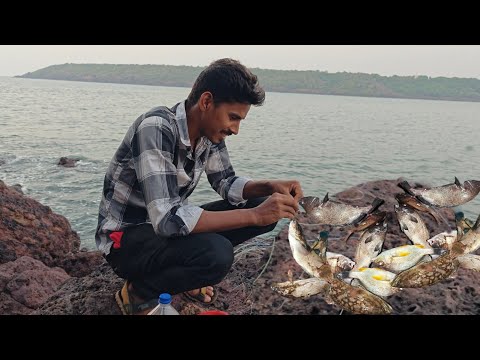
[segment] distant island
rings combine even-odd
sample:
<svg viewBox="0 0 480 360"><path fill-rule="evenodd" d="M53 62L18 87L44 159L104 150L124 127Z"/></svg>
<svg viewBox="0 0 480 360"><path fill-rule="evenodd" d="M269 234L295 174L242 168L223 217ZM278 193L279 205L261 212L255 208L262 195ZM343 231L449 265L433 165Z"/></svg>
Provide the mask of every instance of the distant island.
<svg viewBox="0 0 480 360"><path fill-rule="evenodd" d="M266 91L275 92L301 93L331 95L420 99L480 102L480 80L473 78L413 76L382 76L375 74L341 72L337 73L330 73L321 71L275 70L252 68ZM130 84L164 86L191 87L195 79L204 67L162 65L77 64L70 64L54 65L15 77L24 78Z"/></svg>

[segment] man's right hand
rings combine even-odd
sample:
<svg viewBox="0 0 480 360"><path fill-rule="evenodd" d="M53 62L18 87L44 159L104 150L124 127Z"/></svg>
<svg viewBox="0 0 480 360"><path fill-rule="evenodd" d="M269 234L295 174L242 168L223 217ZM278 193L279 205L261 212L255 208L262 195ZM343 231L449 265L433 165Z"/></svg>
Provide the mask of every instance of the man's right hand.
<svg viewBox="0 0 480 360"><path fill-rule="evenodd" d="M278 221L283 218L293 219L298 211L298 204L295 200L293 196L278 193L274 193L266 200L261 204L252 210L254 213L257 226L266 226Z"/></svg>

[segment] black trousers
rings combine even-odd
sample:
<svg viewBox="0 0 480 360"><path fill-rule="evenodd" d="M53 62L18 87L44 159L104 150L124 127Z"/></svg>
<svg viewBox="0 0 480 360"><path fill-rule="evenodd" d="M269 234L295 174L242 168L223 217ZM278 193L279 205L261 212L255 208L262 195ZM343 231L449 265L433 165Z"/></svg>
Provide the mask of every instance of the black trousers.
<svg viewBox="0 0 480 360"><path fill-rule="evenodd" d="M233 247L247 240L259 235L273 230L277 223L262 227L249 227L216 233L204 233L190 234L186 236L170 238L163 238L156 235L151 224L142 224L125 230L121 240L121 246L117 249L111 248L110 254L106 258L117 275L130 281L138 295L147 300L156 298L163 292L175 294L219 283L228 273L233 263ZM237 208L224 200L220 200L200 206L205 210L212 211L224 211ZM243 208L253 208L265 201L266 197L249 200Z"/></svg>

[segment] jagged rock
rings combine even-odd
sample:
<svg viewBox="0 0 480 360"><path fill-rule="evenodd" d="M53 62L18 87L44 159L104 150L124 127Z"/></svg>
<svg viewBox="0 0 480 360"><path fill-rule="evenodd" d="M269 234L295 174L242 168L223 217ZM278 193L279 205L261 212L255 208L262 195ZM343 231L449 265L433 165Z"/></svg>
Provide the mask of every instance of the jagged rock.
<svg viewBox="0 0 480 360"><path fill-rule="evenodd" d="M116 275L105 260L96 270L81 278L72 277L66 282L32 314L41 315L122 315L114 297L115 293L122 288L124 281ZM251 309L251 303L248 299L249 291L247 282L242 278L238 268L234 266L225 279L218 286L219 296L216 302L210 306L192 302L181 294L172 295L172 303L181 315L194 315L206 310L215 309L226 311L231 314L248 314Z"/></svg>
<svg viewBox="0 0 480 360"><path fill-rule="evenodd" d="M105 262L88 275L81 278L72 277L59 288L57 292L53 295L32 314L47 315L116 315L121 314L114 297L115 292L121 288L123 284L123 280L115 275L110 266Z"/></svg>
<svg viewBox="0 0 480 360"><path fill-rule="evenodd" d="M78 252L68 254L59 262L59 266L65 270L70 276L78 277L82 277L92 272L92 270L97 268L104 260L101 251L80 251Z"/></svg>
<svg viewBox="0 0 480 360"><path fill-rule="evenodd" d="M20 184L14 184L16 185L12 185L11 188L12 189L23 195L24 193L22 189L22 185Z"/></svg>
<svg viewBox="0 0 480 360"><path fill-rule="evenodd" d="M0 301L0 314L13 314L11 313L25 314L30 312L39 306L51 295L56 291L56 289L70 277L64 270L58 267L53 268L49 268L39 261L27 256L22 256L14 261L6 263L0 265L0 293L2 297Z"/></svg>
<svg viewBox="0 0 480 360"><path fill-rule="evenodd" d="M0 182L0 263L12 261L21 256L29 256L42 262L48 266L60 266L67 254L78 252L80 245L79 236L72 229L67 219L60 215L53 213L50 208L41 204L35 200L21 194Z"/></svg>

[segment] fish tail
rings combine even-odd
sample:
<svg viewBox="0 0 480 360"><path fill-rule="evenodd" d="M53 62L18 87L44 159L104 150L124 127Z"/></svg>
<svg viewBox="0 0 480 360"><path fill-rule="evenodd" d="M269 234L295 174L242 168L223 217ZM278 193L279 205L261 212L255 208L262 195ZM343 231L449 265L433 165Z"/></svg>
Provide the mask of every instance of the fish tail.
<svg viewBox="0 0 480 360"><path fill-rule="evenodd" d="M480 226L480 213L475 223L472 227L472 228L470 229L475 230Z"/></svg>
<svg viewBox="0 0 480 360"><path fill-rule="evenodd" d="M401 182L396 185L401 188L407 193L413 196L415 196L415 195L411 190L411 185L405 180Z"/></svg>
<svg viewBox="0 0 480 360"><path fill-rule="evenodd" d="M440 222L438 216L438 215L434 209L430 208L428 212L428 214L432 216L436 222L438 226L439 224L440 226Z"/></svg>
<svg viewBox="0 0 480 360"><path fill-rule="evenodd" d="M379 198L375 198L372 203L372 207L371 208L368 212L369 214L374 212L376 210L383 204L385 203L385 200Z"/></svg>

